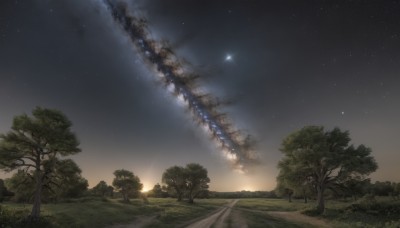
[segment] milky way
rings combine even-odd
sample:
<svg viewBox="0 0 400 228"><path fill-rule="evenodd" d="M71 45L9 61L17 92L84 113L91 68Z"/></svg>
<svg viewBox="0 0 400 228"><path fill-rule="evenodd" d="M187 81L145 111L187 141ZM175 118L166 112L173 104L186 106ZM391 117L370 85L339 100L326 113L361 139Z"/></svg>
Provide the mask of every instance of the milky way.
<svg viewBox="0 0 400 228"><path fill-rule="evenodd" d="M228 119L227 114L219 111L219 107L228 103L216 98L211 95L200 92L195 82L199 75L192 72L186 72L171 49L171 48L149 38L148 31L145 20L137 17L129 12L128 6L123 2L108 0L104 0L104 2L111 13L115 21L125 32L129 37L137 51L142 57L144 61L154 72L163 83L168 90L175 96L178 101L182 101L186 105L196 122L210 135L212 139L218 146L222 154L232 165L232 167L244 173L249 166L257 163L257 157L254 148L254 142L249 135L243 135L240 130L236 130L234 126Z"/></svg>

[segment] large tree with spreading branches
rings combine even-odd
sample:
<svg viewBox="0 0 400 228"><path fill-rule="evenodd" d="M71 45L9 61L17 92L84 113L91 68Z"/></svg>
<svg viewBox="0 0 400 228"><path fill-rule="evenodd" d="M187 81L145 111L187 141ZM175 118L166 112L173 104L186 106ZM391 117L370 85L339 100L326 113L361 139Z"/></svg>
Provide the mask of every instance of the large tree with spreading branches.
<svg viewBox="0 0 400 228"><path fill-rule="evenodd" d="M81 151L78 147L79 143L76 136L71 130L72 123L68 119L61 111L38 107L33 110L32 116L24 114L14 117L11 129L8 133L0 135L0 168L6 171L19 170L24 172L28 175L33 178L35 184L32 210L31 215L32 219L37 219L40 215L41 198L43 187L49 184L52 180L57 162L59 157L75 154Z"/></svg>
<svg viewBox="0 0 400 228"><path fill-rule="evenodd" d="M317 196L317 210L322 213L325 207L324 193L326 189L333 189L342 188L349 180L356 179L358 180L363 179L368 175L376 170L378 166L375 160L371 155L371 149L363 145L356 146L350 145L349 131L341 131L338 127L326 132L322 126L308 126L291 134L283 140L281 150L284 155L278 166L280 169L279 179L284 180L291 185L309 185L314 186Z"/></svg>

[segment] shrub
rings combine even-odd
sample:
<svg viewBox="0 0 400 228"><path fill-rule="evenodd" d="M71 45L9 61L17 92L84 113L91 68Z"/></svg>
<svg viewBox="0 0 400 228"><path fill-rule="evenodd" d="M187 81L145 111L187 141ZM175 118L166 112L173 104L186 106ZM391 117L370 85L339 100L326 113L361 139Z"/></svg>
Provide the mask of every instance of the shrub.
<svg viewBox="0 0 400 228"><path fill-rule="evenodd" d="M33 221L32 220L29 216L29 211L25 209L23 210L13 210L5 208L0 205L0 228L23 228L28 227L33 228L38 227L42 228L51 227L51 225L50 220L46 217L40 217L40 218Z"/></svg>

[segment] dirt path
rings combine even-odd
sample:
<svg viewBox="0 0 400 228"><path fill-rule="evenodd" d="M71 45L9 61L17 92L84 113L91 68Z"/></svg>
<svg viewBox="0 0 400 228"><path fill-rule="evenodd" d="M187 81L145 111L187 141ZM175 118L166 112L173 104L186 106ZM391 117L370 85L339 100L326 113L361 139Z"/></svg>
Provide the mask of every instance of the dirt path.
<svg viewBox="0 0 400 228"><path fill-rule="evenodd" d="M189 228L210 228L213 224L215 228L220 228L224 227L224 222L231 212L231 211L234 206L239 200L237 199L229 203L228 205L224 206L219 210L215 213L211 215L206 218L196 222L186 227Z"/></svg>
<svg viewBox="0 0 400 228"><path fill-rule="evenodd" d="M331 226L327 224L324 220L308 216L302 214L298 212L291 212L271 211L266 213L272 216L284 219L288 221L290 221L302 223L313 225L319 227L330 228Z"/></svg>

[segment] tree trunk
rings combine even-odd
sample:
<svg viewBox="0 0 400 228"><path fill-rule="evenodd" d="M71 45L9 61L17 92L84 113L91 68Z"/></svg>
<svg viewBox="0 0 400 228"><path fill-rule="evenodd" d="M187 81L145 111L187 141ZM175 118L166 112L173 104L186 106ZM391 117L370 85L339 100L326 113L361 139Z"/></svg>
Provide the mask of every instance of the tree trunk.
<svg viewBox="0 0 400 228"><path fill-rule="evenodd" d="M177 193L177 200L178 202L182 201L182 194L181 193Z"/></svg>
<svg viewBox="0 0 400 228"><path fill-rule="evenodd" d="M188 197L189 197L188 203L189 202L191 204L195 203L194 202L194 198L192 192L190 192Z"/></svg>
<svg viewBox="0 0 400 228"><path fill-rule="evenodd" d="M306 190L303 189L304 203L305 203L309 202L307 201L307 197Z"/></svg>
<svg viewBox="0 0 400 228"><path fill-rule="evenodd" d="M289 193L288 196L288 201L291 202L292 202L292 194Z"/></svg>
<svg viewBox="0 0 400 228"><path fill-rule="evenodd" d="M40 215L41 200L42 188L42 176L40 172L40 169L39 169L35 171L35 175L36 183L35 189L34 200L32 209L31 214L31 218L34 220L38 219Z"/></svg>
<svg viewBox="0 0 400 228"><path fill-rule="evenodd" d="M322 214L323 213L325 208L324 195L325 186L322 184L317 187L317 211Z"/></svg>
<svg viewBox="0 0 400 228"><path fill-rule="evenodd" d="M194 201L193 190L190 190L189 194L188 195L189 200L187 201L191 204L193 204Z"/></svg>
<svg viewBox="0 0 400 228"><path fill-rule="evenodd" d="M125 192L124 191L123 196L125 202L129 202L128 194L129 193Z"/></svg>

